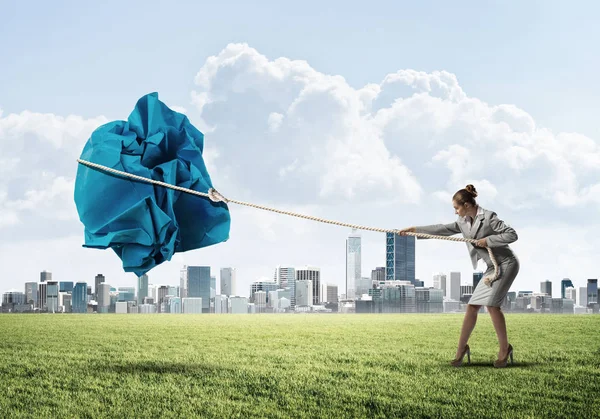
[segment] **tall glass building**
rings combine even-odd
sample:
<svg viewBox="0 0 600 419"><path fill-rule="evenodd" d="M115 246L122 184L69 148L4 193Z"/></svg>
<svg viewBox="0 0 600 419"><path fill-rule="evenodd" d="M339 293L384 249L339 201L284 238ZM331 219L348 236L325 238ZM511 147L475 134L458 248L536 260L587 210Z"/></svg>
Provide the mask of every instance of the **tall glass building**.
<svg viewBox="0 0 600 419"><path fill-rule="evenodd" d="M293 267L277 266L274 275L274 280L278 285L279 288L284 289L289 289L290 293L290 304L292 309L295 308L296 302L296 277L295 268Z"/></svg>
<svg viewBox="0 0 600 419"><path fill-rule="evenodd" d="M211 283L211 272L209 266L187 266L187 294L188 298L202 298L202 313L210 313Z"/></svg>
<svg viewBox="0 0 600 419"><path fill-rule="evenodd" d="M312 280L312 295L313 299L312 304L316 305L320 304L322 300L321 293L321 287L320 268L314 267L306 267L302 268L296 268L296 281L301 281ZM297 288L299 283L296 283Z"/></svg>
<svg viewBox="0 0 600 419"><path fill-rule="evenodd" d="M139 277L138 278L138 304L143 304L145 298L149 296L148 278L149 277L145 274Z"/></svg>
<svg viewBox="0 0 600 419"><path fill-rule="evenodd" d="M25 282L25 287L26 303L35 305L37 304L38 296L38 283L36 282Z"/></svg>
<svg viewBox="0 0 600 419"><path fill-rule="evenodd" d="M540 293L546 294L551 297L552 297L552 282L548 280L544 281L543 280L540 284Z"/></svg>
<svg viewBox="0 0 600 419"><path fill-rule="evenodd" d="M598 279L588 279L587 288L587 304L589 305L598 303Z"/></svg>
<svg viewBox="0 0 600 419"><path fill-rule="evenodd" d="M361 279L361 237L354 228L346 241L346 298L351 299L355 298L357 288Z"/></svg>
<svg viewBox="0 0 600 419"><path fill-rule="evenodd" d="M99 293L100 285L105 282L106 279L104 275L102 274L97 274L95 277L95 287L94 289L96 302L97 301L99 300Z"/></svg>
<svg viewBox="0 0 600 419"><path fill-rule="evenodd" d="M229 296L235 295L236 275L236 268L226 267L228 268L221 268L220 273L220 295L224 295Z"/></svg>
<svg viewBox="0 0 600 419"><path fill-rule="evenodd" d="M47 304L47 308L48 312L53 313L57 312L58 310L59 285L57 281L47 281L47 292L46 296Z"/></svg>
<svg viewBox="0 0 600 419"><path fill-rule="evenodd" d="M392 233L386 233L386 280L391 280L410 281L414 286L415 282L415 237L411 236L402 236Z"/></svg>
<svg viewBox="0 0 600 419"><path fill-rule="evenodd" d="M87 313L87 283L83 282L77 282L73 288L72 299L72 313Z"/></svg>

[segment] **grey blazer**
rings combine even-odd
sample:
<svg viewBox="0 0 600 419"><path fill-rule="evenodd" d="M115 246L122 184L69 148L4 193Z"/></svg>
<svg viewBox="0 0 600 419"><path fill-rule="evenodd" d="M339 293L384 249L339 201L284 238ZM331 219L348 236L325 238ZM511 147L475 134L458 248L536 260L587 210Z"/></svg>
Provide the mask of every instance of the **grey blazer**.
<svg viewBox="0 0 600 419"><path fill-rule="evenodd" d="M469 222L462 217L458 217L457 221L449 224L441 224L415 227L416 232L435 235L450 236L457 234L462 233L463 237L471 239L479 239L486 238L487 244L492 250L496 259L499 264L510 258L516 258L512 250L508 245L516 241L518 236L515 230L498 218L496 213L479 207L478 215L476 216L472 226ZM474 269L476 269L478 260L483 259L488 266L492 266L487 249L482 247L477 247L467 242L466 244Z"/></svg>

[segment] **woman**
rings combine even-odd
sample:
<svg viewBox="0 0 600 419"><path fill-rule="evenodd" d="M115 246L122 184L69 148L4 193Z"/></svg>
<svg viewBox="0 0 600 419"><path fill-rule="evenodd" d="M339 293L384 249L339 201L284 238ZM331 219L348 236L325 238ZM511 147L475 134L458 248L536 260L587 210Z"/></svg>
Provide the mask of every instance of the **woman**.
<svg viewBox="0 0 600 419"><path fill-rule="evenodd" d="M455 359L450 364L454 366L461 366L466 354L470 363L470 349L467 343L476 323L479 310L482 305L486 306L491 317L498 339L500 348L498 358L494 363L494 367L506 367L509 359L513 362L513 348L508 342L505 319L501 306L519 270L519 260L508 245L518 239L516 231L498 218L495 212L485 210L476 203L477 191L473 185L468 185L463 189L457 191L453 197L453 205L458 218L456 222L444 225L433 225L407 228L398 233L404 235L408 232L447 236L451 236L460 233L466 238L478 240L474 246L470 243L466 244L475 270L477 266L478 259L483 259L489 267L483 276L493 275L494 267L486 248L491 248L498 264L499 276L493 283L491 287L485 284L483 280L479 282L467 306Z"/></svg>

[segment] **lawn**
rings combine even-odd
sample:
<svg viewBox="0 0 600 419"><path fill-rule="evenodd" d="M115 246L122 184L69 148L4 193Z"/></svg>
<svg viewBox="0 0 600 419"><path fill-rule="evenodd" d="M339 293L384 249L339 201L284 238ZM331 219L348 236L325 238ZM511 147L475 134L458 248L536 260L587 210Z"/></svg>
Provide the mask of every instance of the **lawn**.
<svg viewBox="0 0 600 419"><path fill-rule="evenodd" d="M483 417L580 418L600 417L600 315L508 314L509 339L514 346L515 364L503 370L491 367L497 353L497 342L489 316L482 313L470 343L473 364L460 368L450 368L462 319L461 315L335 315L114 315L5 315L0 315L0 417L259 417L263 418L280 417L408 417L479 418Z"/></svg>

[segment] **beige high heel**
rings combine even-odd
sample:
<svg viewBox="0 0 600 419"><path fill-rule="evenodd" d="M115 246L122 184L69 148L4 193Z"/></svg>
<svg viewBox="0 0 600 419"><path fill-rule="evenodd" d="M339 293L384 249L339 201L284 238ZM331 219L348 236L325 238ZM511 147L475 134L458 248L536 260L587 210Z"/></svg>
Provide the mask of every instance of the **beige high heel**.
<svg viewBox="0 0 600 419"><path fill-rule="evenodd" d="M497 359L493 364L495 368L504 368L508 366L508 360L510 357L510 363L512 364L514 363L513 354L513 348L509 343L507 355L504 359Z"/></svg>
<svg viewBox="0 0 600 419"><path fill-rule="evenodd" d="M471 360L470 359L470 348L468 344L467 344L459 358L455 358L455 359L451 361L451 366L458 367L460 367L463 363L464 356L467 355L468 360L468 364L470 364Z"/></svg>

